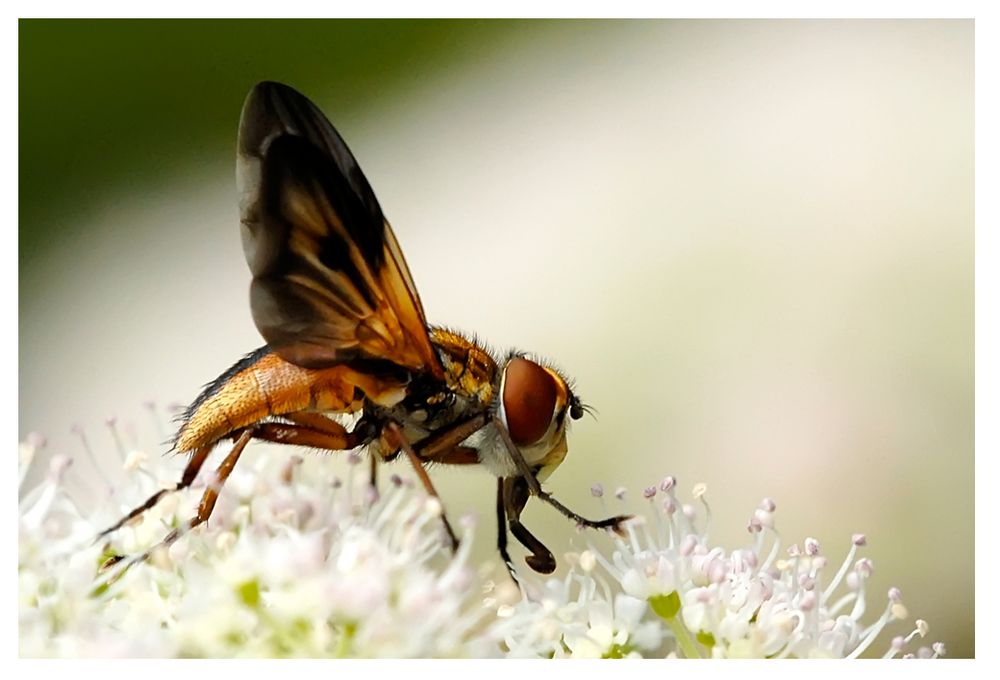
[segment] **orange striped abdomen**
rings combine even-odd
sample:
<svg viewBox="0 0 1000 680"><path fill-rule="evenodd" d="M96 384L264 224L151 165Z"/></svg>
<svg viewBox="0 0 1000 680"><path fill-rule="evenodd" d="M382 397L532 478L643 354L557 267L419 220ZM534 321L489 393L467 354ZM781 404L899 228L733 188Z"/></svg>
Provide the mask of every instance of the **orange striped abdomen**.
<svg viewBox="0 0 1000 680"><path fill-rule="evenodd" d="M345 364L323 369L307 369L284 361L265 346L249 354L207 386L184 414L183 423L176 437L175 448L178 452L187 452L215 443L232 433L270 417L301 411L352 413L361 408L365 397L384 405L392 405L405 397L405 385L391 378L377 377L362 373Z"/></svg>

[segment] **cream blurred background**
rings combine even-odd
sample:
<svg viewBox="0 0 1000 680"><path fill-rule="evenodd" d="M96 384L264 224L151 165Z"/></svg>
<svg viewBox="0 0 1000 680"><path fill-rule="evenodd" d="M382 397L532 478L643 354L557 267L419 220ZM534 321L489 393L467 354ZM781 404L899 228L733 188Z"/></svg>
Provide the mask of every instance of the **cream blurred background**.
<svg viewBox="0 0 1000 680"><path fill-rule="evenodd" d="M912 618L925 618L953 656L973 656L973 597L973 23L952 21L360 22L21 22L20 433L43 432L49 451L76 455L73 484L84 497L99 479L69 427L83 425L97 453L117 460L104 419L115 414L128 436L153 451L159 439L142 401L185 402L244 353L262 344L250 318L233 179L235 134L242 98L256 79L277 79L301 89L325 110L356 154L401 242L431 321L476 333L497 348L516 346L549 357L576 379L579 392L599 413L575 424L568 458L547 485L562 501L586 514L600 514L589 485L626 486L639 509L642 489L673 473L686 495L695 482L707 482L715 516L713 539L734 549L747 540L746 518L764 495L776 499L778 527L787 542L816 537L838 563L855 531L868 534L876 605L890 585L900 586ZM493 557L493 479L478 471L438 469L433 473L451 513L479 513L478 549L483 562ZM585 545L553 510L531 503L525 521L558 554Z"/></svg>

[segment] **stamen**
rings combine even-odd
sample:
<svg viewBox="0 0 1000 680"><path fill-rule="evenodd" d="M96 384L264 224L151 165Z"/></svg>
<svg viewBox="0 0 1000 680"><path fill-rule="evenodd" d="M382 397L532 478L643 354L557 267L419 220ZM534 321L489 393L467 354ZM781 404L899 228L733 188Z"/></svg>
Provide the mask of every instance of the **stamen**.
<svg viewBox="0 0 1000 680"><path fill-rule="evenodd" d="M705 521L705 526L702 533L705 543L709 540L712 523L712 513L711 508L707 500L707 492L708 488L705 483L699 483L693 488L692 495L702 503L705 509L706 516Z"/></svg>
<svg viewBox="0 0 1000 680"><path fill-rule="evenodd" d="M866 609L865 590L865 585L873 570L872 561L866 558L861 558L856 564L852 575L855 575L857 586L857 598L849 616L855 621L859 621Z"/></svg>
<svg viewBox="0 0 1000 680"><path fill-rule="evenodd" d="M159 440L164 440L167 436L161 419L157 411L155 401L150 399L143 402L143 406L150 414L152 420Z"/></svg>
<svg viewBox="0 0 1000 680"><path fill-rule="evenodd" d="M114 487L111 482L105 474L103 469L97 462L84 431L83 427L78 424L74 424L71 428L71 432L79 437L85 453L91 465L98 475L101 480L105 483L109 497L114 494Z"/></svg>
<svg viewBox="0 0 1000 680"><path fill-rule="evenodd" d="M852 538L852 544L843 562L835 576L823 593L823 599L828 600L839 585L848 571L851 563L854 561L858 547L866 545L866 539L864 534L854 534Z"/></svg>
<svg viewBox="0 0 1000 680"><path fill-rule="evenodd" d="M108 427L115 444L115 447L123 463L126 459L127 453L121 439L117 426L117 416L110 416L105 419L105 425Z"/></svg>
<svg viewBox="0 0 1000 680"><path fill-rule="evenodd" d="M901 607L905 614L905 609L898 601L893 599L893 590L895 590L898 599L898 589L891 589L889 597L890 601L883 613L875 623L862 633L862 640L858 645L846 658L852 659L857 658L867 649L878 636L887 623L894 618L898 618L899 610Z"/></svg>
<svg viewBox="0 0 1000 680"><path fill-rule="evenodd" d="M882 659L888 659L893 658L905 648L906 640L901 636L895 636L891 642L889 648L883 656Z"/></svg>

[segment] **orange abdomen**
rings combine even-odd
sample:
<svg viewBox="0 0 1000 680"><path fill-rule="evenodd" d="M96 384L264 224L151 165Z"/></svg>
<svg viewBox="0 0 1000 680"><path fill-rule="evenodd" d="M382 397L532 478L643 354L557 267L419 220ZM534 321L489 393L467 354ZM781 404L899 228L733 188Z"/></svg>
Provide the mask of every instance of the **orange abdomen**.
<svg viewBox="0 0 1000 680"><path fill-rule="evenodd" d="M270 417L302 411L352 413L361 408L365 397L383 405L393 405L405 396L404 385L395 380L364 374L344 364L322 369L308 369L286 362L265 346L249 354L207 386L186 412L175 440L175 449L179 452L187 452L215 443L234 432Z"/></svg>

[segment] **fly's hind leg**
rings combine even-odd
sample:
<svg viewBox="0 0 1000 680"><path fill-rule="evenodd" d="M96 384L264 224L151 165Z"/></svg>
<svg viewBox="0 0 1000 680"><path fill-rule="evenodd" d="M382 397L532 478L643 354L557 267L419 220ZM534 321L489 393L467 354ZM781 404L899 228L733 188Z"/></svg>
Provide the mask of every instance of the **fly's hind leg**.
<svg viewBox="0 0 1000 680"><path fill-rule="evenodd" d="M340 424L320 414L311 412L297 412L281 416L291 423L276 422L259 424L230 434L235 440L234 446L216 470L215 479L203 493L196 515L183 525L170 531L164 539L143 553L129 560L124 567L106 581L105 586L114 583L133 565L146 561L156 550L168 547L185 533L207 521L213 512L220 492L242 453L251 439L255 439L336 451L351 449L370 441L372 437L372 428L365 424L350 431ZM109 533L156 504L165 493L190 486L214 446L214 442L197 450L185 469L181 482L170 489L163 490L154 495L101 535ZM101 571L106 571L126 558L121 555L114 555L102 565Z"/></svg>
<svg viewBox="0 0 1000 680"><path fill-rule="evenodd" d="M193 483L214 445L214 442L194 451L183 472L181 480L172 486L158 491L141 504L133 509L113 525L102 531L96 536L98 540L112 533L157 504L163 496L169 493L182 490L188 487Z"/></svg>
<svg viewBox="0 0 1000 680"><path fill-rule="evenodd" d="M342 450L354 448L370 440L372 428L366 425L349 432L342 425L323 415L312 412L296 412L281 416L295 423L290 425L271 423L256 426L251 437L274 442L300 445L331 450ZM191 486L217 442L213 441L195 450L184 470L180 481L171 487L159 490L112 525L98 534L97 541L112 533L157 504L163 496ZM244 431L238 431L230 435L237 440Z"/></svg>
<svg viewBox="0 0 1000 680"><path fill-rule="evenodd" d="M258 424L254 429L254 438L282 444L288 444L334 451L350 450L367 443L374 438L374 430L362 419L351 432L343 425L320 413L300 411L281 415L290 423L274 422Z"/></svg>
<svg viewBox="0 0 1000 680"><path fill-rule="evenodd" d="M283 415L292 424L278 423L267 423L258 426L254 436L258 439L262 439L276 443L291 444L336 451L354 449L371 441L374 437L375 429L363 419L356 424L353 430L349 431L341 424L321 414L313 412L297 412ZM376 468L378 461L373 454L370 458L370 481L372 488L377 490Z"/></svg>
<svg viewBox="0 0 1000 680"><path fill-rule="evenodd" d="M116 581L130 568L136 564L146 561L156 550L168 547L185 533L205 522L209 519L215 507L220 491L228 478L249 441L255 434L253 427L242 431L232 449L216 470L215 479L204 492L201 499L195 516L180 527L172 529L161 541L139 555L130 559L122 569L114 574L105 584L109 585ZM122 560L124 556L115 556L106 562L102 567L102 571L106 570Z"/></svg>

